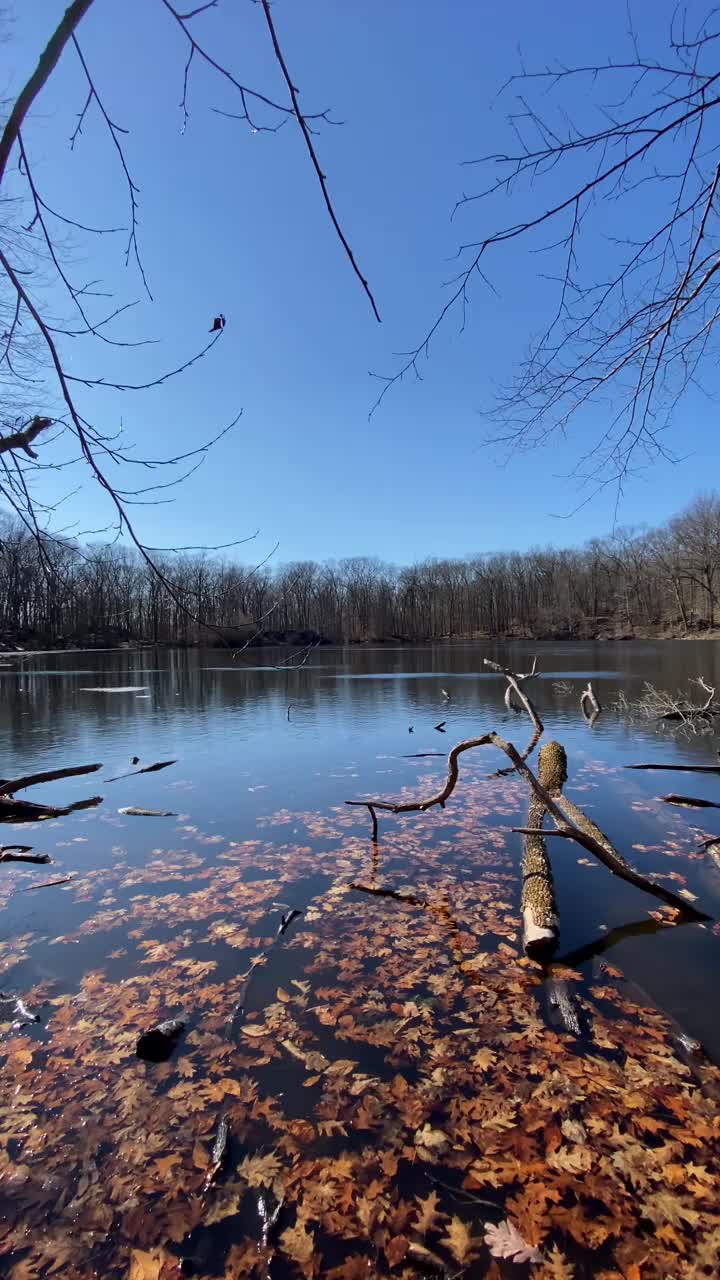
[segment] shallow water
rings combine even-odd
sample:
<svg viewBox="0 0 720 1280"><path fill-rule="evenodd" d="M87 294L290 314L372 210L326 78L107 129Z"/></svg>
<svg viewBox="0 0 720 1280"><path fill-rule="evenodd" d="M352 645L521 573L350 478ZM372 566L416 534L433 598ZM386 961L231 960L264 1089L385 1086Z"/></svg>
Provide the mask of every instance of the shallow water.
<svg viewBox="0 0 720 1280"><path fill-rule="evenodd" d="M537 651L541 674L528 688L550 736L568 749L571 794L640 870L662 874L668 887L687 889L714 918L720 913L720 870L696 852L700 835L720 831L720 812L674 809L657 801L668 790L719 800L720 778L709 775L625 772L623 766L645 761L717 763L717 736L689 737L620 719L610 708L619 688L634 697L645 681L675 689L699 674L720 688L720 647L712 641L610 644L497 644L316 650L301 669L272 669L272 652L231 663L222 651L84 653L15 658L0 673L0 739L3 777L102 760L101 771L23 792L24 797L61 806L101 793L101 805L55 820L2 828L3 843L22 842L51 855L52 866L0 866L0 984L5 992L35 995L42 1022L19 1030L0 1022L3 1043L30 1044L34 1070L63 1052L63 1037L88 1003L78 1056L109 1066L98 1040L113 1023L114 996L125 1036L96 1104L86 1102L87 1077L67 1087L73 1133L82 1096L87 1121L108 1124L107 1101L117 1082L150 1070L127 1055L138 1030L184 1007L199 1055L204 1025L219 1035L218 1005L231 1011L254 955L268 956L247 987L243 1020L290 1005L307 980L319 1004L335 963L371 1009L374 990L413 971L412 937L431 927L456 964L470 928L487 932L517 955L521 840L508 829L524 822L526 799L517 781L487 778L506 762L488 749L462 757L460 783L444 812L380 816L380 844L372 850L366 810L344 807L346 799L430 795L445 776L445 753L454 742L495 729L522 748L530 737L526 719L505 711L502 678L482 670L483 655L525 671ZM558 840L551 843L561 924L560 957L590 982L602 957L625 976L640 1004L655 1005L720 1063L716 993L720 943L712 924L667 928L647 914L661 905L583 858L583 850ZM297 1078L298 1031L280 1058L272 1049L238 1062L299 1126L318 1114L318 1089ZM187 1234L201 1274L223 1274L229 1250L250 1229L246 1207L222 1218L218 1239L195 1241L193 1210L172 1237L176 1251ZM369 1036L341 1047L325 1021L306 1052L353 1063L368 1078L381 1079L393 1054ZM397 946L382 949L410 906L347 889L357 882L419 897L423 923L435 893L448 919L419 924L403 920L411 940L406 967ZM102 1257L108 1274L125 1274L127 1255L93 1254L113 1220L93 1209L85 1243L87 1257ZM579 715L579 689L591 676L605 711L591 729ZM40 1104L50 1150L65 1100L59 1084ZM142 1077L142 1087L158 1089L157 1106L173 1088L169 1065ZM22 1202L22 1212L53 1223L54 1208L36 1191ZM270 1148L248 1129L234 1155L246 1159ZM43 1145L29 1140L31 1151L7 1148L22 1168L32 1169ZM176 817L130 817L117 812L127 806L173 811ZM106 780L161 759L177 762L159 772ZM214 1121L206 1098L200 1122L204 1136ZM27 892L31 886L67 876L71 882ZM360 913L354 936L343 904ZM289 908L302 912L278 935ZM157 1247L130 1219L144 1248ZM569 695L553 687L557 679L573 684ZM463 922L448 924L456 905ZM126 1104L116 1095L110 1115Z"/></svg>

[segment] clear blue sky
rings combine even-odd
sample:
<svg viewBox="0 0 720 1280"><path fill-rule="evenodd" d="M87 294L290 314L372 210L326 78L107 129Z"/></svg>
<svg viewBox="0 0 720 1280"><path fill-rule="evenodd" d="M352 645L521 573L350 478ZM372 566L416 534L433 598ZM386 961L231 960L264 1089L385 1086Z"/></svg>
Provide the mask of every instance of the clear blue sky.
<svg viewBox="0 0 720 1280"><path fill-rule="evenodd" d="M625 4L549 6L529 0L500 5L471 0L275 0L273 14L305 109L330 107L343 128L324 128L315 140L341 220L378 301L384 323L377 325L331 229L297 127L292 121L277 135L249 132L245 125L213 114L212 105L235 111L235 97L201 66L192 70L189 128L182 134L179 104L186 47L160 0L96 0L78 35L112 117L129 130L127 155L140 191L140 242L155 301L136 307L117 335L162 337L162 344L120 354L100 347L69 352L70 368L140 382L191 354L204 341L211 317L224 311L228 328L213 354L182 378L144 395L87 393L82 408L109 430L121 425L152 455L189 449L244 409L236 432L219 445L171 506L138 508L138 528L147 543L215 543L263 530L248 559L281 542L275 561L368 554L396 562L553 542L566 546L610 530L615 494L603 494L570 519L559 520L581 497L564 476L576 453L549 449L499 465L482 444L484 426L479 413L547 313L542 261L521 251L505 252L489 265L500 299L477 284L465 333L451 320L434 344L421 381L396 387L369 423L367 411L377 390L367 371L393 371L393 352L414 346L440 306L456 246L487 229L487 214L476 204L449 222L455 198L479 179L460 162L508 145L507 102L494 102L500 83L519 66L518 47L528 65L582 62L627 51ZM94 112L73 153L66 144L85 96L76 58L68 50L24 133L47 202L84 221L127 219L122 173ZM713 481L720 460L715 405L693 392L680 409L674 443L688 458L677 466L661 464L627 485L621 524L659 523ZM246 83L280 97L284 91L258 4L224 1L196 21L196 35ZM34 0L13 5L12 40L2 48L8 92L23 82L67 0ZM124 268L120 243L76 241L76 275L97 276L123 301L143 296L136 275ZM636 7L649 46L659 48L673 6L661 1ZM99 495L89 483L72 502L89 526L104 522Z"/></svg>

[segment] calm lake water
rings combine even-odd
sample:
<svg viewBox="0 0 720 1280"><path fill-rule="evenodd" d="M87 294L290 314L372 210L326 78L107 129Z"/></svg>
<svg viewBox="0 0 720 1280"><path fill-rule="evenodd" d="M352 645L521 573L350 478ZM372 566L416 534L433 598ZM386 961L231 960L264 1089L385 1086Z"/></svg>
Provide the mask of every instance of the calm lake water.
<svg viewBox="0 0 720 1280"><path fill-rule="evenodd" d="M545 724L545 738L557 738L568 750L571 794L639 869L668 876L664 884L689 890L713 918L720 914L720 870L696 852L700 836L720 831L720 811L676 809L657 801L670 790L720 801L720 776L625 771L623 766L645 761L717 763L718 735L690 737L621 719L610 707L619 690L637 697L645 680L674 690L699 674L720 688L720 645L709 642L480 644L407 648L318 649L301 669L272 669L278 653L245 654L235 663L223 651L106 652L9 657L0 672L0 772L6 777L102 760L100 772L23 792L23 797L63 805L100 793L102 804L56 820L2 828L3 843L23 842L52 857L52 866L1 866L0 984L5 992L46 996L40 1026L20 1029L30 1042L48 1045L47 1012L81 990L89 974L111 974L126 992L145 975L152 948L170 947L181 929L185 954L199 966L212 959L215 983L234 980L257 950L257 938L273 941L289 908L301 911L278 941L245 1003L259 1011L278 989L290 991L298 971L296 956L308 938L314 939L337 874L412 892L431 875L422 858L438 855L447 900L473 876L474 847L497 848L509 915L519 915L521 837L506 832L525 820L522 786L486 779L506 762L489 749L463 756L459 785L444 812L380 817L380 849L372 851L366 810L345 808L348 799L430 795L445 776L445 753L456 741L495 729L523 749L529 737L528 723L503 706L504 681L481 668L486 655L516 670L528 670L536 652L542 674L527 687ZM709 924L655 929L648 912L661 904L581 859L584 850L558 840L551 843L561 924L560 955L582 973L596 972L604 938L611 944L603 957L720 1063L716 993L720 961L720 939ZM234 849L243 856L240 876L249 893L277 882L275 893L209 919L198 910L198 926L182 897L206 891L217 866L225 874ZM166 891L176 895L178 927L166 913L135 948L132 934L145 906ZM605 710L591 729L579 714L579 691L590 677ZM177 762L160 772L106 780L162 759ZM137 817L119 813L126 805L173 811L173 817ZM379 1069L371 1051L353 1044L353 1055L369 1073ZM310 1093L297 1088L293 1104L298 1118L310 1104ZM162 1015L162 972L160 966L151 1013ZM27 892L32 885L67 876L71 883ZM249 927L246 949L227 931ZM321 921L329 941L335 924L331 911ZM107 929L92 923L105 911Z"/></svg>

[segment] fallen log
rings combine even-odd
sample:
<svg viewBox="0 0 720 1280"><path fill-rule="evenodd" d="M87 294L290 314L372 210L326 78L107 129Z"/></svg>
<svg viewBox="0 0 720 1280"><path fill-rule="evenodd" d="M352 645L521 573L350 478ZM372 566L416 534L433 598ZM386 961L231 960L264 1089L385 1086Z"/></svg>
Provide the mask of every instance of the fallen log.
<svg viewBox="0 0 720 1280"><path fill-rule="evenodd" d="M528 817L528 830L524 834L524 847L522 869L522 894L521 901L524 949L527 955L536 960L547 959L556 950L559 934L559 925L552 873L544 838L540 831L545 814L545 806L535 792L531 790ZM562 768L562 747L552 740L541 748L539 758L539 776L541 784L551 791Z"/></svg>
<svg viewBox="0 0 720 1280"><path fill-rule="evenodd" d="M597 825L562 792L562 786L567 778L567 761L564 749L560 747L561 756L558 761L562 766L558 773L552 793L545 790L511 744L505 743L494 733L493 740L513 759L517 758L517 769L526 779L540 799L544 799L546 808L555 821L559 836L573 839L595 855L612 873L674 907L684 915L699 920L709 919L706 914L698 910L677 894L639 873L624 859Z"/></svg>
<svg viewBox="0 0 720 1280"><path fill-rule="evenodd" d="M623 858L604 834L560 789L560 778L563 784L567 777L567 763L564 749L557 744L562 756L556 756L556 774L553 795L543 787L516 748L492 731L478 738L466 740L456 745L449 754L447 779L440 791L424 800L400 802L375 798L344 803L364 806L372 813L375 832L377 827L376 810L388 811L394 814L409 812L425 812L436 805L443 808L455 788L459 774L458 759L464 752L481 746L494 745L508 756L515 769L526 781L552 818L561 837L573 839L597 857L614 874L673 907L684 916L700 921L709 919L708 915L692 906L688 901L638 872Z"/></svg>
<svg viewBox="0 0 720 1280"><path fill-rule="evenodd" d="M680 795L671 793L660 798L663 802L683 807L720 809L720 804L700 798Z"/></svg>

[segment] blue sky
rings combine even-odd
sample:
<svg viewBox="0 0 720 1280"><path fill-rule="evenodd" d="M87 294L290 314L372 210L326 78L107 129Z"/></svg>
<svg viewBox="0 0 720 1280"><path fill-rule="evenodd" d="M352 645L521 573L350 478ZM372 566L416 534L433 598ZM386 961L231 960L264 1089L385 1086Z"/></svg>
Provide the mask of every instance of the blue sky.
<svg viewBox="0 0 720 1280"><path fill-rule="evenodd" d="M525 208L472 205L450 222L453 203L480 178L460 162L508 146L507 100L496 101L498 87L519 65L519 47L527 65L582 62L627 52L625 4L547 6L528 0L500 6L465 0L440 5L426 0L276 0L272 12L305 110L329 108L344 126L323 128L315 140L340 219L378 301L383 323L378 325L331 229L297 127L291 122L274 136L213 114L211 106L236 111L235 97L203 68L193 68L186 133L179 108L186 48L160 0L96 0L78 35L110 114L127 129L127 159L140 191L140 244L155 302L143 301L115 331L118 337L161 337L162 343L123 353L100 347L66 349L71 370L141 382L188 357L204 342L212 316L224 312L228 328L212 354L185 376L147 394L84 392L82 410L109 430L120 426L152 456L190 449L243 410L242 421L168 506L137 508L137 528L147 543L224 543L260 528L261 534L245 558L258 558L279 540L275 562L366 554L397 562L543 544L572 545L611 529L616 495L608 491L566 519L583 496L566 476L596 418L578 422L576 442L503 461L482 446L485 425L481 413L548 312L542 261L519 247L488 264L499 298L476 283L465 332L452 318L433 344L421 381L395 387L369 422L368 410L378 389L367 371L392 372L393 353L415 345L442 304L456 246ZM48 203L84 221L126 221L126 195L118 163L94 112L72 153L67 144L85 95L77 61L68 50L24 130L37 181ZM678 465L659 464L628 483L618 519L625 525L660 523L713 481L720 458L713 403L692 391L679 411L673 443L686 458ZM223 0L193 27L207 47L250 85L281 98L284 91L258 4ZM8 92L22 84L66 1L15 4L12 40L2 48ZM136 273L124 267L121 237L89 242L78 237L67 244L79 276L98 277L121 302L143 297ZM657 47L673 10L663 2L637 9L646 44ZM89 482L72 500L72 511L90 528L104 522L101 496Z"/></svg>

